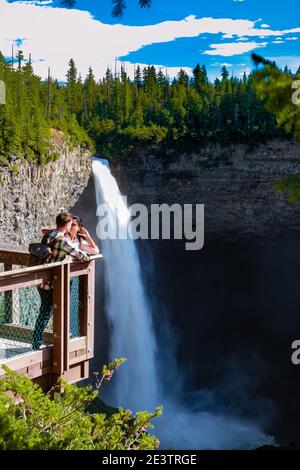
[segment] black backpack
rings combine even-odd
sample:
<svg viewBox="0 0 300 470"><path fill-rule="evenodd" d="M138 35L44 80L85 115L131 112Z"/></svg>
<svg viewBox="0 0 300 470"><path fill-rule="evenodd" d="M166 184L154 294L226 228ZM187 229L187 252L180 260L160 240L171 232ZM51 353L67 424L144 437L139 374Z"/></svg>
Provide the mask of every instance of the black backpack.
<svg viewBox="0 0 300 470"><path fill-rule="evenodd" d="M31 243L29 246L29 253L30 253L28 266L33 266L50 263L52 256L52 249L56 241L57 232L54 230L46 235L42 238L41 242L37 243Z"/></svg>

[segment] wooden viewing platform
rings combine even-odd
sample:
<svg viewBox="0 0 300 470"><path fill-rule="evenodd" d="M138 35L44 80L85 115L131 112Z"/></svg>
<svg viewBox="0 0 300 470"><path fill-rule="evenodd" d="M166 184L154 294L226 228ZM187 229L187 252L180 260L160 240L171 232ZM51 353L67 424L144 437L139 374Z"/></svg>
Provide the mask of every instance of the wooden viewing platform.
<svg viewBox="0 0 300 470"><path fill-rule="evenodd" d="M88 262L80 262L69 260L57 263L28 267L29 255L28 251L23 248L0 245L0 291L0 379L5 373L1 366L5 364L18 373L22 373L40 385L45 390L49 390L57 381L58 377L62 376L68 382L73 383L89 377L89 360L94 356L94 344L95 262L103 257L100 255L93 255ZM52 323L52 327L44 332L44 343L42 349L36 351L32 349L32 338L34 326L39 308L38 303L39 297L36 287L42 283L50 280L53 282L53 305L54 311ZM70 280L77 278L78 301L76 305L76 321L78 325L76 337L70 337Z"/></svg>

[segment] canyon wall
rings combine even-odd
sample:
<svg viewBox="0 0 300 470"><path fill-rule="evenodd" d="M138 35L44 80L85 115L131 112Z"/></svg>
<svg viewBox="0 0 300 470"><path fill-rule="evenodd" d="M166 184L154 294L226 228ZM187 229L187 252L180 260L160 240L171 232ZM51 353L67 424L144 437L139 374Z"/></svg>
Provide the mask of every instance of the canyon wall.
<svg viewBox="0 0 300 470"><path fill-rule="evenodd" d="M300 225L300 204L293 206L288 202L286 195L276 192L274 186L276 182L291 174L300 174L300 143L292 140L273 140L265 143L250 144L232 144L226 147L216 144L207 144L192 154L179 154L175 151L138 149L128 158L110 162L123 195L127 195L129 203L142 203L148 205L165 203L205 204L205 239L222 239L231 241L257 239L268 239L284 234L298 232Z"/></svg>
<svg viewBox="0 0 300 470"><path fill-rule="evenodd" d="M216 144L205 144L195 153L179 153L173 150L152 149L142 146L133 153L125 158L109 162L113 173L123 194L127 196L129 204L142 203L149 207L153 204L205 204L205 238L235 241L245 241L253 239L268 239L288 233L297 235L300 225L300 203L293 207L288 201L286 195L276 192L274 188L275 183L288 175L300 174L300 143L292 140L273 140L263 144L232 144L226 147ZM43 166L35 165L15 160L7 167L0 167L0 244L25 244L37 238L41 226L54 224L55 215L62 209L70 209L75 206L88 183L91 173L92 156L90 152L79 147L69 149L65 142L60 141L53 151L61 157Z"/></svg>
<svg viewBox="0 0 300 470"><path fill-rule="evenodd" d="M71 209L76 203L86 186L91 172L92 157L90 152L79 147L69 148L65 142L61 141L53 147L53 152L60 157L56 160L50 162L43 166L30 164L26 161L12 160L10 166L0 167L0 244L19 244L26 245L30 242L39 238L39 230L43 225L54 226L55 222L55 217L60 210Z"/></svg>

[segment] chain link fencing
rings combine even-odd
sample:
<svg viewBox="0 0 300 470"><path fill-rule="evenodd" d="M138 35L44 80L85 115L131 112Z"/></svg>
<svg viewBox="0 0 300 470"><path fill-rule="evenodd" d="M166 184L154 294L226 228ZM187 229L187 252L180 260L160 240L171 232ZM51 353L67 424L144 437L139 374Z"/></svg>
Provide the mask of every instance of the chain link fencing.
<svg viewBox="0 0 300 470"><path fill-rule="evenodd" d="M53 326L53 305L52 290L46 291L35 286L30 286L17 289L0 294L0 363L15 356L39 349L52 342ZM79 278L76 277L70 280L70 338L75 338L80 337L80 331L79 310L81 305L79 297Z"/></svg>

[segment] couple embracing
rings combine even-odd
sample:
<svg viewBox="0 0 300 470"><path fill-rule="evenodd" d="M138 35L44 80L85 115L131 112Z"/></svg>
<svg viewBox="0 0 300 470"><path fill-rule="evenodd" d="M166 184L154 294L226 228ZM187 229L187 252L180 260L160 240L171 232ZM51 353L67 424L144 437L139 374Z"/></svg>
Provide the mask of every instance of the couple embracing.
<svg viewBox="0 0 300 470"><path fill-rule="evenodd" d="M50 263L62 261L68 257L76 259L80 261L88 261L90 256L100 253L95 243L92 239L88 231L84 227L80 218L71 214L70 212L62 212L56 218L56 229L50 229L44 228L41 232L43 236L41 244L49 248L50 255L49 260ZM32 348L36 350L40 349L43 341L43 333L53 313L53 287L51 282L42 284L37 288L41 298L41 305L39 314L36 321L33 336Z"/></svg>

